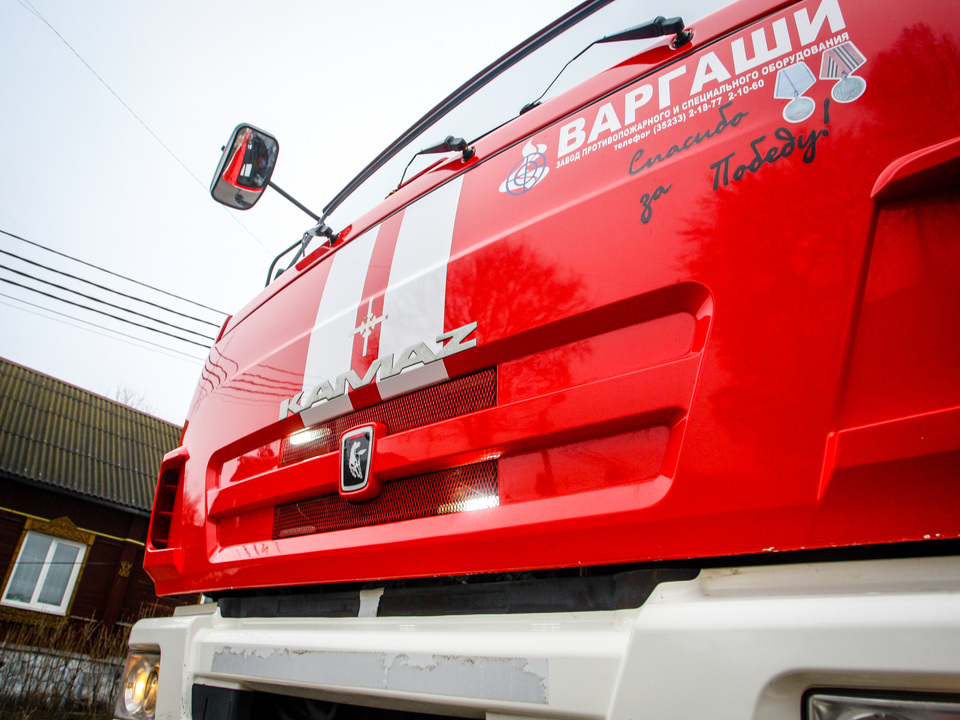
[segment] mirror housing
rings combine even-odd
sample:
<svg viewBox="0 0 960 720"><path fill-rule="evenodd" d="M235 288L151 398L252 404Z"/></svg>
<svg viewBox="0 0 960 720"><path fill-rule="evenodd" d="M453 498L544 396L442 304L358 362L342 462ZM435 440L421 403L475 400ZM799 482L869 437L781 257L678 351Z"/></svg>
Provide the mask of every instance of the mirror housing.
<svg viewBox="0 0 960 720"><path fill-rule="evenodd" d="M279 145L275 137L251 125L241 124L236 127L224 149L210 188L211 195L216 201L233 208L243 210L253 207L269 184L278 157Z"/></svg>

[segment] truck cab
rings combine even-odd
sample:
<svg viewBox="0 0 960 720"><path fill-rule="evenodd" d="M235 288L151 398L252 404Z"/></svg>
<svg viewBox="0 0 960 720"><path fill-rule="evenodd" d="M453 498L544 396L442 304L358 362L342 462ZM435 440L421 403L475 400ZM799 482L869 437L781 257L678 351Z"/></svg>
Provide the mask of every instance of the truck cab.
<svg viewBox="0 0 960 720"><path fill-rule="evenodd" d="M117 717L217 718L441 715L480 718L781 718L960 717L960 545L960 381L958 193L960 166L960 9L921 0L919 6L827 0L678 3L665 19L655 4L596 0L578 6L466 83L379 155L332 201L264 289L228 321L208 356L180 445L161 466L145 562L160 594L198 592L215 601L172 618L137 623ZM221 199L249 206L271 183L239 154L244 146L271 167L277 156L270 134L249 127L227 151L214 180ZM152 705L135 688L152 676Z"/></svg>

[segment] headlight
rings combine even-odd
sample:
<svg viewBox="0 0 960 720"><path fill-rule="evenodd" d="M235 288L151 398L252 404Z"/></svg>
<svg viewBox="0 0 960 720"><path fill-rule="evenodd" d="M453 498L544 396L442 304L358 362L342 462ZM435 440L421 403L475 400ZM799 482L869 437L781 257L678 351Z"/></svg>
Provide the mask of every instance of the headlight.
<svg viewBox="0 0 960 720"><path fill-rule="evenodd" d="M155 716L160 664L160 655L153 653L132 653L128 656L122 675L119 695L115 708L115 717L122 720L150 720Z"/></svg>
<svg viewBox="0 0 960 720"><path fill-rule="evenodd" d="M888 698L874 698L835 694L817 693L808 696L806 718L812 720L960 720L960 703L937 699L928 699L920 697Z"/></svg>

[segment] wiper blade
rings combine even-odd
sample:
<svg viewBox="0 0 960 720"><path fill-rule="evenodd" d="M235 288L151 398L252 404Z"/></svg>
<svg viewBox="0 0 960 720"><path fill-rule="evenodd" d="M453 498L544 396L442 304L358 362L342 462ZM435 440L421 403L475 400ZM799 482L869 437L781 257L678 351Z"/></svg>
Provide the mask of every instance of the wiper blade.
<svg viewBox="0 0 960 720"><path fill-rule="evenodd" d="M685 24L681 17L667 18L659 16L650 21L599 39L592 42L567 62L556 76L536 100L523 106L520 111L521 115L539 105L542 99L567 68L571 64L593 46L597 44L657 38L668 35L676 35L673 44L674 48L678 48L689 42L692 37L692 33L685 30Z"/></svg>

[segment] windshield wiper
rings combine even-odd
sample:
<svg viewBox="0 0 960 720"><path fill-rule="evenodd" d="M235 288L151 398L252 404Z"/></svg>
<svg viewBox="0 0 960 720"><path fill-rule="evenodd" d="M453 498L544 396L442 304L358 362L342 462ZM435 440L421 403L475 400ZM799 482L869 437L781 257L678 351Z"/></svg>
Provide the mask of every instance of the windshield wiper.
<svg viewBox="0 0 960 720"><path fill-rule="evenodd" d="M541 104L541 100L569 66L592 47L597 44L655 38L670 35L676 36L673 42L673 47L678 48L688 43L693 37L692 32L685 30L684 21L679 17L670 18L658 17L650 21L601 38L592 42L567 62L538 98L522 107L519 114L521 115Z"/></svg>
<svg viewBox="0 0 960 720"><path fill-rule="evenodd" d="M271 183L271 186L317 221L317 225L305 233L301 239L281 252L275 257L268 270L267 279L267 284L306 255L306 250L311 240L315 237L321 236L326 238L332 247L338 235L324 223L324 219L328 213L321 217L314 214L280 189ZM441 142L421 150L414 154L404 171L397 189L402 186L405 174L416 157L423 154L460 152L464 163L475 155L476 151L474 147L468 145L465 139L449 135ZM279 270L276 276L272 275L279 260L296 248L297 252L284 269Z"/></svg>
<svg viewBox="0 0 960 720"><path fill-rule="evenodd" d="M462 154L462 161L465 162L469 160L474 156L476 152L475 148L471 146L462 138L448 135L443 141L416 152L406 166L397 187L393 192L396 192L402 185L407 171L413 162L419 155L426 154L459 152Z"/></svg>

